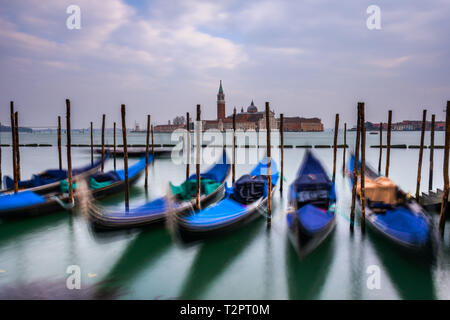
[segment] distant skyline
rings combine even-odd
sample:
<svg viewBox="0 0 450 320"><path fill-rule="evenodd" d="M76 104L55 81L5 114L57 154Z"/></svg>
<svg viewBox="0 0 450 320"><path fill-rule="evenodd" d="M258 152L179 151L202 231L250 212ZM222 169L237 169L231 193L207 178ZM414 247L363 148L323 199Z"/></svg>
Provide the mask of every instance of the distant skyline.
<svg viewBox="0 0 450 320"><path fill-rule="evenodd" d="M227 116L235 108L247 107L252 100L260 109L268 100L277 114L283 113L287 116L320 117L326 129L333 126L335 112L351 128L355 123L357 101L366 102L366 120L374 122L387 122L387 109L393 109L393 121L420 120L423 108L428 109L428 121L434 112L437 120L444 120L444 108L450 97L450 20L450 3L444 0L372 1L359 0L249 1L140 1L136 0L80 1L65 0L27 1L4 1L0 7L0 123L9 125L9 101L14 100L21 126L38 127L57 125L57 115L64 116L66 97L72 101L72 127L87 128L90 121L100 128L102 113L107 114L107 128L120 121L120 104L127 104L127 126L132 129L136 121L143 127L146 114L151 114L153 123L161 124L187 112L194 116L196 103L202 105L202 119L215 119L217 90L221 79L225 94ZM81 8L81 29L68 30L66 23L69 14L65 10L73 3ZM380 6L381 30L368 30L366 9L371 5Z"/></svg>

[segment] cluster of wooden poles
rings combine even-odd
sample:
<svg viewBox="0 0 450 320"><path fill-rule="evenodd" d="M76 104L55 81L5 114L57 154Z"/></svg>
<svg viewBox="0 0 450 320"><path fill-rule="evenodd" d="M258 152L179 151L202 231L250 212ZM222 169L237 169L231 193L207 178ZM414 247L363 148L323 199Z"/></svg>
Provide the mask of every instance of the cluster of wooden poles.
<svg viewBox="0 0 450 320"><path fill-rule="evenodd" d="M357 106L357 122L355 148L355 164L361 162L361 170L356 164L353 173L353 182L350 218L350 226L353 231L355 216L356 190L358 180L358 171L360 182L361 218L361 231L365 231L365 164L366 135L364 103L359 102ZM448 172L450 129L450 101L447 101L444 155L444 189L440 215L439 228L443 234L445 224L445 217L449 191L449 176ZM20 178L20 162L18 112L14 110L14 104L12 100L10 104L11 122L13 167L14 191L18 192L18 182ZM268 228L271 224L271 202L272 198L271 163L271 144L270 113L269 102L265 102L265 110L267 141L266 145L267 151L268 184L267 221ZM129 210L128 152L127 147L126 123L125 118L126 114L125 105L121 104L125 183L125 208ZM70 120L70 100L66 98L66 107L67 159L69 190L70 201L73 201ZM426 125L426 110L423 110L416 191L416 201L419 197L424 141L424 136ZM153 126L150 122L150 115L147 115L146 148L145 186L148 189L148 161L151 132L151 138L152 154L154 154L154 143ZM196 205L197 209L201 209L200 197L201 193L200 172L200 130L196 130L197 147L196 154L196 170L197 184ZM281 152L280 181L280 193L283 193L284 161L284 115L280 113L280 148ZM429 184L428 189L432 191L433 175L435 117L433 113L431 123ZM385 176L389 175L392 116L392 109L388 113L387 138ZM336 114L335 123L333 151L333 170L332 181L335 182L338 141L339 114ZM236 111L233 113L232 177L232 182L235 183L236 141ZM102 117L101 160L101 170L104 171L105 148L105 121L106 117L104 113ZM62 169L61 132L61 117L58 115L58 154L59 168ZM190 159L190 116L188 111L186 117L187 143L187 158ZM383 146L382 141L383 124L380 122L380 137L378 170L381 174L382 150ZM90 121L90 136L91 164L94 164L93 123ZM348 126L344 122L343 173L345 173L345 165L347 142L346 135ZM116 123L114 122L113 148L114 170L116 170ZM197 122L201 122L201 108L198 104L196 118ZM190 173L189 160L186 164L186 180ZM1 180L1 146L0 148L0 182Z"/></svg>
<svg viewBox="0 0 450 320"><path fill-rule="evenodd" d="M350 229L354 230L355 212L355 208L357 193L358 174L359 170L361 212L361 231L365 232L365 206L366 202L365 195L365 174L366 158L365 154L366 144L365 111L365 107L363 102L359 102L357 106L357 122L355 148L355 162L352 179L353 184L352 189L352 196L350 218ZM444 185L444 189L441 206L439 224L439 231L443 236L445 226L446 214L449 192L449 158L450 136L450 101L447 101L446 112L446 122L443 171ZM427 110L423 110L418 164L418 168L415 199L419 202L424 140L426 125L426 118ZM428 191L431 191L433 187L433 182L435 123L435 114L433 114L431 120L429 171ZM387 137L386 154L385 177L389 176L391 138L392 116L392 110L388 110ZM333 182L335 181L336 171L337 141L339 125L339 114L336 114L335 122L334 139L333 174ZM378 173L381 174L383 146L382 140L383 124L384 123L380 122L379 135L380 140L379 148ZM347 141L346 142L347 123L344 124L343 173L346 172L345 165ZM361 163L359 168L358 162Z"/></svg>
<svg viewBox="0 0 450 320"><path fill-rule="evenodd" d="M12 144L13 168L14 192L18 192L18 181L20 181L20 157L18 127L18 112L14 112L14 102L11 101L11 122ZM67 162L69 193L69 201L74 202L74 200L71 154L71 137L70 114L70 100L66 98L66 124L67 146ZM126 109L124 103L121 106L121 112L123 143L125 187L125 206L127 211L129 208L129 190L128 167L127 133L126 124ZM269 115L270 111L268 102L266 102L266 124L267 132L268 190L272 189L271 172L271 143ZM150 115L147 115L146 148L145 188L148 189L148 161L150 141L150 131L151 135L152 154L154 154L154 142L153 127L150 123ZM197 143L196 162L196 183L197 187L196 202L197 209L201 210L201 205L200 198L201 194L200 169L200 143ZM233 183L235 182L236 138L236 112L233 116L232 179ZM104 172L105 146L105 125L106 115L103 113L102 120L101 157L101 171ZM58 148L58 156L59 168L62 169L61 117L58 116L57 142ZM93 123L90 121L90 136L91 166L94 162L93 137ZM272 194L269 190L267 212L268 210L267 223L269 227L271 224L271 202ZM114 121L114 137L113 148L114 170L116 169L116 124ZM186 122L188 145L190 146L190 117L188 112ZM201 122L201 107L197 104L197 122ZM190 174L189 161L187 161L186 168L186 179L188 179ZM200 130L196 130L196 139L200 142ZM1 146L0 148L0 181L1 179ZM187 157L190 158L190 147L187 147ZM283 180L281 179L280 191L282 191ZM283 165L281 165L281 176L283 176ZM283 138L283 125L280 129ZM282 160L283 158L283 141L282 143ZM281 121L283 124L283 115L281 115Z"/></svg>

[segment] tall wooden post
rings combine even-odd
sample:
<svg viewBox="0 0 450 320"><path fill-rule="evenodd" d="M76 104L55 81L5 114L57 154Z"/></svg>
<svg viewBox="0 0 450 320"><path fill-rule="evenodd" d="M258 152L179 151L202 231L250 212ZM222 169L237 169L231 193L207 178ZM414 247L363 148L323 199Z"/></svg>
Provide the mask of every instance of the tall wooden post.
<svg viewBox="0 0 450 320"><path fill-rule="evenodd" d="M336 114L335 123L334 135L334 139L333 160L333 174L332 179L333 183L335 182L336 172L336 166L337 148L338 131L339 125L339 114Z"/></svg>
<svg viewBox="0 0 450 320"><path fill-rule="evenodd" d="M73 189L72 166L71 155L71 133L70 112L70 100L66 99L66 124L67 130L66 128L67 140L67 163L69 191L69 203L73 203L74 198Z"/></svg>
<svg viewBox="0 0 450 320"><path fill-rule="evenodd" d="M154 128L152 124L151 126L151 139L152 145L151 152L153 156L154 154Z"/></svg>
<svg viewBox="0 0 450 320"><path fill-rule="evenodd" d="M17 168L17 180L19 181L21 180L21 176L20 157L20 150L19 133L18 114L17 110L15 113L15 138L16 148L17 156L16 154Z"/></svg>
<svg viewBox="0 0 450 320"><path fill-rule="evenodd" d="M358 104L357 111L357 126L355 146L354 164L352 180L353 184L352 185L352 197L351 204L350 223L350 227L352 231L354 227L355 213L355 209L357 194L357 186L359 166L360 137L361 123L360 119L361 115L361 111L360 104Z"/></svg>
<svg viewBox="0 0 450 320"><path fill-rule="evenodd" d="M361 118L360 122L361 130L361 171L360 175L361 181L360 195L361 205L361 230L364 234L365 230L365 152L366 140L365 117L365 110L364 103L359 103L361 110Z"/></svg>
<svg viewBox="0 0 450 320"><path fill-rule="evenodd" d="M269 102L266 102L265 105L266 128L267 142L267 147L266 145L267 153L267 165L268 185L268 189L267 212L268 214L267 219L267 227L270 228L271 226L271 222L272 194L272 190L271 167L271 138L270 117L270 113Z"/></svg>
<svg viewBox="0 0 450 320"><path fill-rule="evenodd" d="M14 103L12 100L10 103L10 107L11 127L11 135L12 147L13 167L14 192L18 192L17 168L16 154L16 150L15 129L15 120L14 107Z"/></svg>
<svg viewBox="0 0 450 320"><path fill-rule="evenodd" d="M419 200L420 190L421 177L422 161L423 157L424 139L425 132L426 126L426 115L427 111L423 110L422 126L421 131L420 146L419 153L418 168L417 177L416 192L415 196L417 201Z"/></svg>
<svg viewBox="0 0 450 320"><path fill-rule="evenodd" d="M58 157L59 169L62 170L62 152L61 135L61 116L58 116L58 122L57 137L58 155Z"/></svg>
<svg viewBox="0 0 450 320"><path fill-rule="evenodd" d="M91 162L91 166L93 166L94 162L94 152L93 135L93 122L90 122L90 152Z"/></svg>
<svg viewBox="0 0 450 320"><path fill-rule="evenodd" d="M234 185L235 181L235 171L236 153L236 149L235 151L236 145L235 147L236 141L236 109L234 109L232 122L233 128L233 135L232 154L232 182Z"/></svg>
<svg viewBox="0 0 450 320"><path fill-rule="evenodd" d="M102 131L101 142L102 146L101 153L101 171L104 172L104 165L105 147L105 119L106 115L104 114L103 113L102 120Z"/></svg>
<svg viewBox="0 0 450 320"><path fill-rule="evenodd" d="M382 122L380 122L379 135L379 155L378 170L378 174L381 174L382 154L383 152L382 149L382 138L383 126Z"/></svg>
<svg viewBox="0 0 450 320"><path fill-rule="evenodd" d="M443 172L444 184L444 188L440 214L439 225L439 230L442 237L445 229L446 213L449 193L449 164L450 130L450 101L447 101L446 112L446 127L445 136L444 157Z"/></svg>
<svg viewBox="0 0 450 320"><path fill-rule="evenodd" d="M390 155L391 139L391 135L392 117L392 110L389 110L388 113L388 122L387 141L386 157L386 161L385 176L388 177L389 175Z"/></svg>
<svg viewBox="0 0 450 320"><path fill-rule="evenodd" d="M191 149L190 134L190 119L189 112L187 112L186 115L186 127L187 135L186 148L187 146L186 153L186 181L189 177L190 173L190 162L191 158L190 153Z"/></svg>
<svg viewBox="0 0 450 320"><path fill-rule="evenodd" d="M1 142L1 138L0 140L0 190L2 187L2 153ZM0 139L1 137L1 129L0 131ZM2 125L1 124L0 122L0 129Z"/></svg>
<svg viewBox="0 0 450 320"><path fill-rule="evenodd" d="M196 202L196 206L198 210L201 210L201 188L200 157L200 150L201 146L200 135L201 123L200 125L201 117L201 113L200 106L198 103L197 108L197 117L196 144L196 179L197 179L196 183L197 187Z"/></svg>
<svg viewBox="0 0 450 320"><path fill-rule="evenodd" d="M113 156L114 170L116 170L116 122L114 122L113 125Z"/></svg>
<svg viewBox="0 0 450 320"><path fill-rule="evenodd" d="M434 153L434 148L435 128L435 114L432 114L431 126L430 141L430 155L429 162L430 160L429 167L429 181L428 190L431 191L433 187L433 181Z"/></svg>
<svg viewBox="0 0 450 320"><path fill-rule="evenodd" d="M344 123L344 138L343 155L343 162L342 171L343 175L345 175L346 169L346 156L347 140L346 136L347 132L347 125L348 124Z"/></svg>
<svg viewBox="0 0 450 320"><path fill-rule="evenodd" d="M124 162L125 187L125 208L128 213L129 209L129 187L128 168L128 162L127 141L126 122L125 115L126 117L125 105L123 104L122 103L121 108L122 128L123 140Z"/></svg>
<svg viewBox="0 0 450 320"><path fill-rule="evenodd" d="M150 140L149 142L150 136L150 115L147 115L147 121L146 140L146 152L145 171L145 189L148 189L148 164L149 150L149 146Z"/></svg>
<svg viewBox="0 0 450 320"><path fill-rule="evenodd" d="M281 146L280 155L280 193L284 192L283 191L284 168L284 114L280 114L280 142Z"/></svg>

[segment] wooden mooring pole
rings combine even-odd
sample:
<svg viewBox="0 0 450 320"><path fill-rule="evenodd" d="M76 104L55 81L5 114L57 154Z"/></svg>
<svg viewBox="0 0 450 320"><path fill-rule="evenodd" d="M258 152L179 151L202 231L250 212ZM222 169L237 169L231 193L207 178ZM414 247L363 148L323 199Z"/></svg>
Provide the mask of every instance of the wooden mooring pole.
<svg viewBox="0 0 450 320"><path fill-rule="evenodd" d="M113 158L114 170L116 170L116 122L114 122L113 125Z"/></svg>
<svg viewBox="0 0 450 320"><path fill-rule="evenodd" d="M200 169L201 143L200 138L201 132L201 111L200 106L201 105L197 104L197 116L196 121L197 119L196 134L196 184L197 188L196 201L196 208L201 211L201 176Z"/></svg>
<svg viewBox="0 0 450 320"><path fill-rule="evenodd" d="M417 177L416 190L415 197L417 201L419 200L420 190L421 178L422 162L423 158L424 138L426 126L426 115L427 111L423 110L422 126L421 131L420 146L419 153L418 166Z"/></svg>
<svg viewBox="0 0 450 320"><path fill-rule="evenodd" d="M102 120L102 127L101 142L102 146L101 147L101 171L104 172L104 166L105 148L105 119L106 115L104 114L103 113Z"/></svg>
<svg viewBox="0 0 450 320"><path fill-rule="evenodd" d="M94 163L94 152L93 135L93 122L90 122L90 151L91 163L91 167Z"/></svg>
<svg viewBox="0 0 450 320"><path fill-rule="evenodd" d="M343 162L342 171L343 175L345 175L346 169L345 164L346 166L346 156L347 140L347 136L346 138L347 132L347 125L348 124L344 123L344 138L343 155Z"/></svg>
<svg viewBox="0 0 450 320"><path fill-rule="evenodd" d="M17 168L17 180L19 181L21 180L21 176L20 157L20 150L19 133L18 114L17 110L15 113L15 138L16 150L17 156L16 154Z"/></svg>
<svg viewBox="0 0 450 320"><path fill-rule="evenodd" d="M70 100L66 98L66 121L67 149L67 165L68 175L69 203L73 203L74 199L73 186L72 167L71 150L71 135L70 104Z"/></svg>
<svg viewBox="0 0 450 320"><path fill-rule="evenodd" d="M16 150L15 129L15 124L14 103L12 100L10 103L10 107L11 127L11 135L12 147L13 167L13 172L14 188L14 192L18 192L17 168L16 154Z"/></svg>
<svg viewBox="0 0 450 320"><path fill-rule="evenodd" d="M1 131L0 133L0 190L2 187L2 155L1 140ZM1 122L0 124L0 129L1 127Z"/></svg>
<svg viewBox="0 0 450 320"><path fill-rule="evenodd" d="M284 114L280 114L280 142L281 146L280 153L280 194L282 194L283 190L284 169Z"/></svg>
<svg viewBox="0 0 450 320"><path fill-rule="evenodd" d="M352 198L351 203L350 224L350 228L352 231L354 227L355 215L355 209L357 194L358 171L359 169L359 161L360 139L360 132L361 128L360 125L360 121L361 113L360 106L358 103L357 112L357 126L355 146L354 163L353 173L352 180L353 184L352 185Z"/></svg>
<svg viewBox="0 0 450 320"><path fill-rule="evenodd" d="M366 139L365 116L365 110L364 103L360 103L361 113L360 125L361 127L361 165L360 180L361 186L360 190L361 210L361 230L364 234L365 230L365 155Z"/></svg>
<svg viewBox="0 0 450 320"><path fill-rule="evenodd" d="M123 103L121 106L122 133L123 139L124 162L125 187L125 208L128 213L129 209L129 186L128 167L128 161L127 142L126 121L125 116L126 118L126 113L125 106Z"/></svg>
<svg viewBox="0 0 450 320"><path fill-rule="evenodd" d="M147 115L147 121L146 140L146 152L145 171L145 182L144 186L147 191L148 187L148 159L149 155L150 131L150 115Z"/></svg>
<svg viewBox="0 0 450 320"><path fill-rule="evenodd" d="M430 148L429 168L429 179L428 190L431 191L433 187L433 182L434 152L434 148L435 128L435 114L432 114L431 123L430 141L430 145L429 150Z"/></svg>
<svg viewBox="0 0 450 320"><path fill-rule="evenodd" d="M443 236L445 228L446 215L446 211L448 202L449 190L449 165L450 129L450 101L447 101L446 112L446 129L445 134L444 157L443 172L444 184L444 188L441 206L439 224L439 231L442 237Z"/></svg>
<svg viewBox="0 0 450 320"><path fill-rule="evenodd" d="M382 156L383 151L382 150L382 140L383 124L384 123L380 122L379 135L379 153L378 170L378 174L381 174Z"/></svg>
<svg viewBox="0 0 450 320"><path fill-rule="evenodd" d="M392 110L389 110L388 113L388 119L387 138L386 158L385 176L388 177L389 175L390 157L391 137L392 116Z"/></svg>
<svg viewBox="0 0 450 320"><path fill-rule="evenodd" d="M271 138L270 117L270 113L269 102L265 102L266 132L266 140L267 164L268 186L268 190L267 211L267 227L270 228L271 226L271 214L272 202L272 190L271 167Z"/></svg>
<svg viewBox="0 0 450 320"><path fill-rule="evenodd" d="M191 149L190 134L190 116L188 111L186 114L186 129L187 133L186 144L186 181L189 177L190 173L190 163L191 157L190 153Z"/></svg>
<svg viewBox="0 0 450 320"><path fill-rule="evenodd" d="M335 119L334 137L333 148L333 174L332 179L333 183L335 182L336 174L336 167L337 149L338 130L339 126L339 114L336 114Z"/></svg>
<svg viewBox="0 0 450 320"><path fill-rule="evenodd" d="M151 151L152 155L154 155L154 128L152 124L151 126L151 142L152 146Z"/></svg>
<svg viewBox="0 0 450 320"><path fill-rule="evenodd" d="M62 151L61 134L61 116L58 116L58 124L57 137L58 155L59 170L62 170Z"/></svg>
<svg viewBox="0 0 450 320"><path fill-rule="evenodd" d="M235 172L236 154L236 149L235 151L236 145L236 109L234 109L232 121L233 131L233 135L232 154L232 184L236 183L235 182Z"/></svg>

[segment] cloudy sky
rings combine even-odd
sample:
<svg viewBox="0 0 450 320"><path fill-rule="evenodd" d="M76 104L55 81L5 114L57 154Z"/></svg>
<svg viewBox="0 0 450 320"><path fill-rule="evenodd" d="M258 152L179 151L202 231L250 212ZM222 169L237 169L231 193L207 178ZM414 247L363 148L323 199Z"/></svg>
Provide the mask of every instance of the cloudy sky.
<svg viewBox="0 0 450 320"><path fill-rule="evenodd" d="M24 126L48 126L56 124L56 116L65 114L64 98L70 98L72 102L74 127L88 127L90 121L100 124L102 112L107 114L108 127L120 119L120 103L126 103L128 113L128 124L145 123L144 116L149 113L155 122L162 123L188 111L194 113L196 103L202 104L202 117L210 119L216 117L216 97L219 81L223 79L228 115L234 107L247 107L252 99L261 108L267 100L275 110L288 116L321 117L326 127L332 127L335 113L353 125L357 101L366 102L366 119L374 121L386 120L388 108L394 109L394 120L419 119L423 108L443 119L445 102L450 99L450 5L448 0L374 0L230 1L157 0L153 1L125 0L94 1L90 0L0 1L0 72L1 122L9 123L9 101L14 100ZM66 27L67 7L76 3L81 9L81 30L70 30ZM366 25L368 5L381 7L381 30L369 30Z"/></svg>

